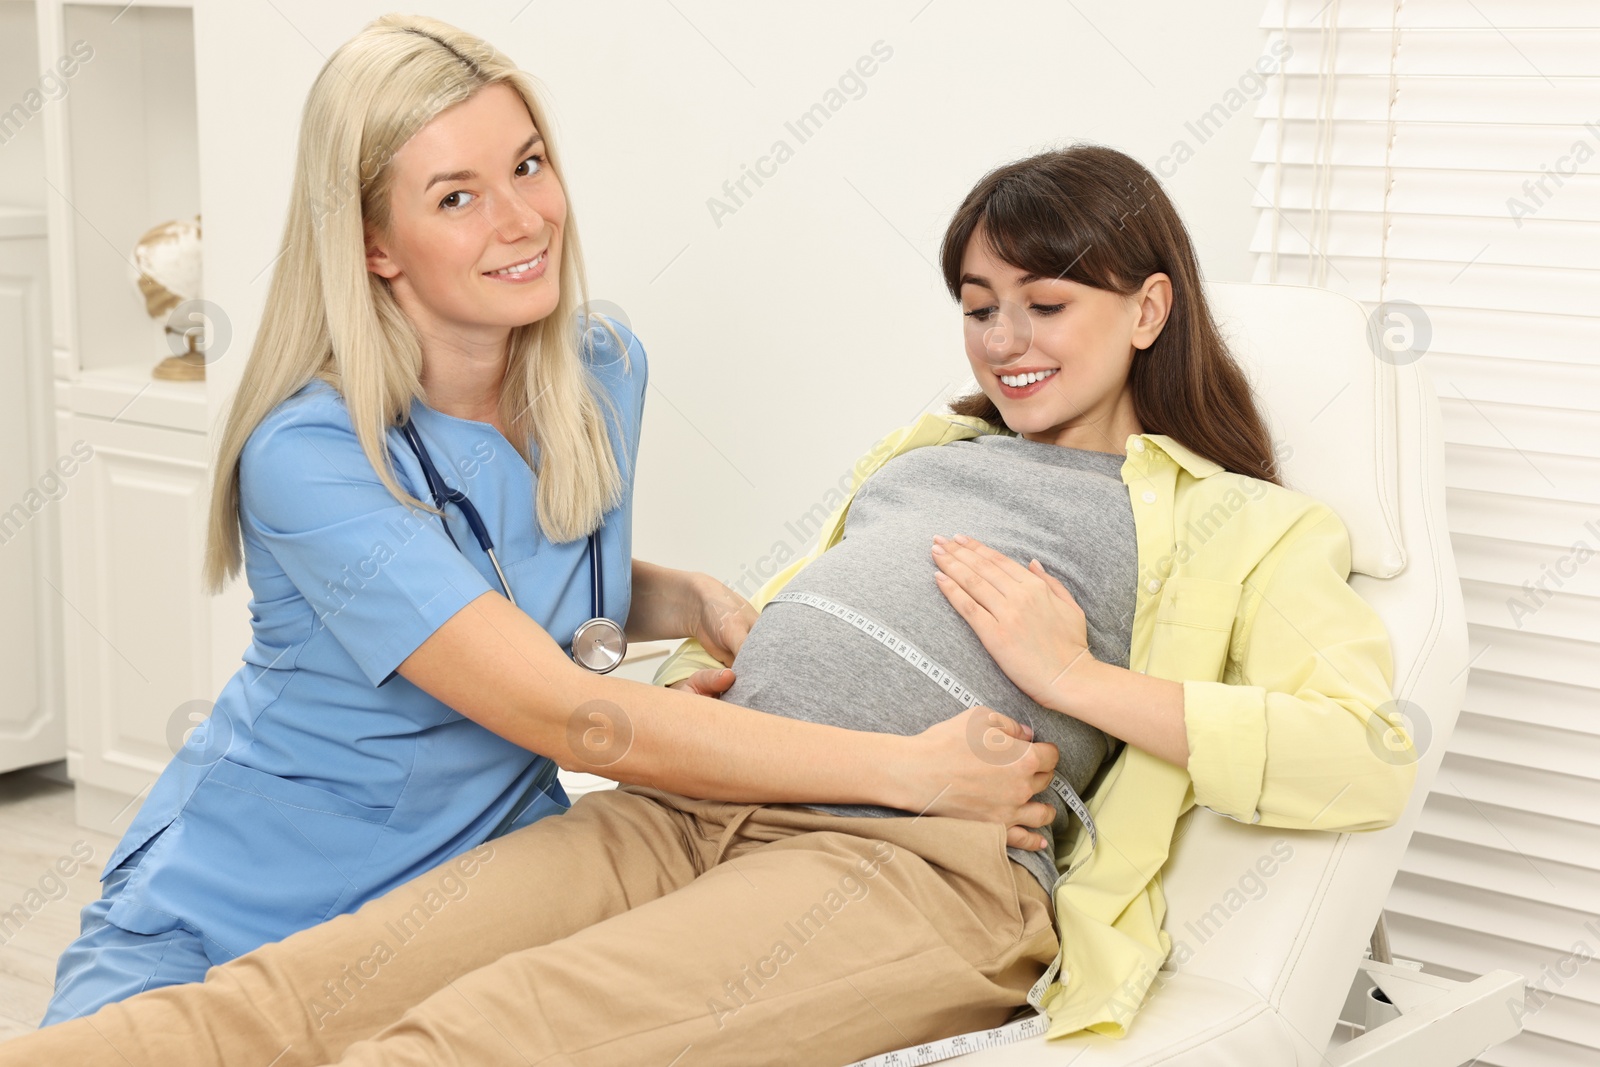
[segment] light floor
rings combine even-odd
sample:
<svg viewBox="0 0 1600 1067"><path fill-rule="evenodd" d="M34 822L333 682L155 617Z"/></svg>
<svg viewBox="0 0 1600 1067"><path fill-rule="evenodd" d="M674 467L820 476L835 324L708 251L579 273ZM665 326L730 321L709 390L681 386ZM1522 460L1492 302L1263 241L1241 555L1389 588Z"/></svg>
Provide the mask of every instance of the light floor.
<svg viewBox="0 0 1600 1067"><path fill-rule="evenodd" d="M74 820L73 792L58 764L0 775L0 1040L34 1029L43 1014L53 987L56 958L78 933L80 908L100 895L99 874L118 838L80 828ZM57 862L64 859L73 871L71 878L61 878ZM94 851L86 863L76 861L86 847Z"/></svg>

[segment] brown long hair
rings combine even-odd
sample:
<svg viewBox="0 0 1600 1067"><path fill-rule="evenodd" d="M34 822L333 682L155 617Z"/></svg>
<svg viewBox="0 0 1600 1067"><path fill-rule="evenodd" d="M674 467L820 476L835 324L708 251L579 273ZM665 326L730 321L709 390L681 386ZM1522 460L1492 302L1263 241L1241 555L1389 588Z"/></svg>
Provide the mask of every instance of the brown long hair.
<svg viewBox="0 0 1600 1067"><path fill-rule="evenodd" d="M1006 164L987 173L964 199L948 226L941 247L941 267L949 293L959 301L962 257L977 228L998 258L1021 270L1130 296L1153 272L1170 277L1174 299L1168 320L1152 346L1134 356L1128 376L1136 415L1145 433L1164 434L1228 470L1281 485L1269 433L1244 374L1231 355L1210 313L1190 237L1179 215L1154 175L1132 157L1107 146L1079 144ZM951 402L952 412L1004 425L996 404L980 390Z"/></svg>

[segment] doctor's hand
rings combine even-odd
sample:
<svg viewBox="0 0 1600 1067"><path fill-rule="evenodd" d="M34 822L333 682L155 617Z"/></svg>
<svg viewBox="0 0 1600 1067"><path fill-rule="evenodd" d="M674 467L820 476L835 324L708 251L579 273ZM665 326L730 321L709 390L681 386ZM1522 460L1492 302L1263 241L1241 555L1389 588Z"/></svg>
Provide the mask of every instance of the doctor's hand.
<svg viewBox="0 0 1600 1067"><path fill-rule="evenodd" d="M686 607L687 635L694 638L713 656L725 665L731 665L745 638L758 616L758 612L749 601L709 575L699 574L693 586L691 602Z"/></svg>
<svg viewBox="0 0 1600 1067"><path fill-rule="evenodd" d="M1031 799L1048 787L1060 753L1054 744L1032 741L1032 729L991 708L979 704L912 737L918 756L897 770L911 774L908 794L913 802L899 806L922 813L1005 824L1009 846L1038 851L1046 840L1031 829L1051 824L1056 812L1051 805Z"/></svg>
<svg viewBox="0 0 1600 1067"><path fill-rule="evenodd" d="M968 624L995 661L1016 687L1042 706L1058 708L1071 672L1094 661L1087 647L1086 616L1070 592L1035 560L1026 567L975 539L958 535L955 540L936 537L932 557L938 570L934 579L946 598Z"/></svg>
<svg viewBox="0 0 1600 1067"><path fill-rule="evenodd" d="M668 687L707 697L718 698L732 686L735 680L735 672L729 668L720 669L703 669Z"/></svg>

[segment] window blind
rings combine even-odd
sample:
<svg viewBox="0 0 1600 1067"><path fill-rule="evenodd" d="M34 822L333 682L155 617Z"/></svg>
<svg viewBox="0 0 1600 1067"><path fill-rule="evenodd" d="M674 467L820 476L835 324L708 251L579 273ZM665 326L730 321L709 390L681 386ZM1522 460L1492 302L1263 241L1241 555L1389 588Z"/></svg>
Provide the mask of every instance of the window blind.
<svg viewBox="0 0 1600 1067"><path fill-rule="evenodd" d="M1463 711L1386 908L1394 952L1456 979L1507 966L1529 977L1523 1034L1477 1061L1509 1067L1543 1067L1600 1061L1600 3L1580 0L1271 0L1260 25L1293 47L1282 73L1256 106L1262 129L1253 153L1255 280L1319 285L1350 295L1417 343L1395 357L1424 360L1440 400L1446 443L1447 515L1468 615L1471 663Z"/></svg>

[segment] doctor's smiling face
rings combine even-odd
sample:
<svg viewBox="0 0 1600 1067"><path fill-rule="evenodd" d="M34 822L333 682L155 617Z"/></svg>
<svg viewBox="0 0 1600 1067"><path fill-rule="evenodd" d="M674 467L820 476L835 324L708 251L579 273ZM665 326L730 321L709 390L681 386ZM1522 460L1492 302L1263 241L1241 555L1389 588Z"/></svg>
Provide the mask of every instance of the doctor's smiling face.
<svg viewBox="0 0 1600 1067"><path fill-rule="evenodd" d="M502 341L508 328L539 321L558 305L562 231L567 207L562 185L544 159L542 140L520 95L509 84L490 84L470 98L437 114L393 155L389 233L368 232L367 269L389 280L396 300L424 336L440 334L492 344Z"/></svg>
<svg viewBox="0 0 1600 1067"><path fill-rule="evenodd" d="M1002 261L988 244L981 225L972 234L961 259L960 290L966 353L975 379L1011 429L1027 439L1082 449L1122 453L1127 434L1141 433L1128 380L1132 362L1157 339L1171 307L1172 288L1166 273L1152 273L1138 290L1128 296L1061 277L1041 277Z"/></svg>

